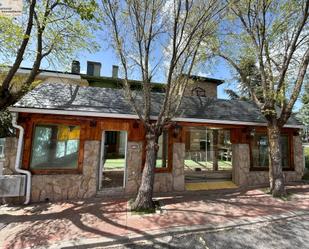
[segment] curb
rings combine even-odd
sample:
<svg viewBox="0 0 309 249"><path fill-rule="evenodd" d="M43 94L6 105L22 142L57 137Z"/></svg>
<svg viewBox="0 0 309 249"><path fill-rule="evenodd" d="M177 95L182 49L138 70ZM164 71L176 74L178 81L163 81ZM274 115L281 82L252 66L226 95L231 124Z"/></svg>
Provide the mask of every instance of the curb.
<svg viewBox="0 0 309 249"><path fill-rule="evenodd" d="M229 222L224 225L200 225L176 227L155 230L143 231L148 234L146 235L129 234L121 236L116 236L113 238L104 238L106 237L99 238L85 239L81 239L77 241L67 241L56 243L50 246L40 247L35 247L38 249L42 248L55 249L61 248L64 249L86 248L105 247L114 247L137 242L142 242L146 240L151 240L162 244L161 238L167 236L180 235L188 233L198 233L202 232L207 233L212 233L218 231L222 231L226 230L235 229L242 227L261 224L272 222L276 222L282 220L309 215L309 210L307 211L290 211L285 213L260 217L242 219Z"/></svg>

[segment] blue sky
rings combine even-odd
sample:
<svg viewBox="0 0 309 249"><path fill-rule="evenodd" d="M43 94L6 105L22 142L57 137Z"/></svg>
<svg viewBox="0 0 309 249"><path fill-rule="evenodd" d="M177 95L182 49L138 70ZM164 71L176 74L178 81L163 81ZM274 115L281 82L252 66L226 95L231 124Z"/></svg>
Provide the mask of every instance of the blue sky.
<svg viewBox="0 0 309 249"><path fill-rule="evenodd" d="M103 76L112 76L112 65L120 65L119 61L111 49L102 49L96 53L92 54L86 53L80 53L76 59L80 61L81 67L81 72L86 73L87 61L96 61L102 63L101 74ZM228 98L228 96L224 93L224 89L227 88L235 87L235 84L232 84L232 77L231 71L227 64L222 60L218 60L215 66L211 66L213 68L204 70L204 72L201 76L207 75L209 77L225 80L225 83L221 84L218 88L218 98ZM161 79L159 82L163 82ZM157 77L160 78L160 76Z"/></svg>
<svg viewBox="0 0 309 249"><path fill-rule="evenodd" d="M77 53L76 60L80 61L81 69L81 73L86 73L87 61L94 61L102 63L101 72L102 76L112 76L112 65L120 65L118 58L116 57L112 48L107 49L105 44L103 44L101 49L95 53L83 52ZM201 76L205 76L213 78L220 79L226 81L218 87L218 98L228 99L228 96L224 93L224 89L228 88L236 90L237 84L233 79L233 75L231 69L227 63L222 59L217 59L217 61L210 66L205 67L199 73L193 73ZM41 69L45 69L65 71L70 69L70 65L68 65L64 68L63 66L54 68L47 67L48 63L44 62L43 61ZM27 67L32 67L32 62L25 60L21 65ZM294 107L294 111L298 110L301 106L301 102L297 101ZM158 82L165 82L162 80L157 80L157 78L162 79L162 75L160 75L153 81ZM102 42L102 40L100 41L99 37L96 38L98 43Z"/></svg>

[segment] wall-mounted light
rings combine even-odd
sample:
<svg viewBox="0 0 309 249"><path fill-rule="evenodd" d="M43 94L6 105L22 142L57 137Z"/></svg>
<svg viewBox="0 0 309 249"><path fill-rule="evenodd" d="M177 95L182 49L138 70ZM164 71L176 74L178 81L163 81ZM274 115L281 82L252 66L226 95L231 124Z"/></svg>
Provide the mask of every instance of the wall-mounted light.
<svg viewBox="0 0 309 249"><path fill-rule="evenodd" d="M139 127L139 123L135 120L133 123L133 127L134 129L138 129Z"/></svg>
<svg viewBox="0 0 309 249"><path fill-rule="evenodd" d="M93 120L91 120L90 123L90 127L96 127L97 125L97 121Z"/></svg>
<svg viewBox="0 0 309 249"><path fill-rule="evenodd" d="M176 123L174 126L173 135L176 139L177 138L181 132L182 128L181 126Z"/></svg>
<svg viewBox="0 0 309 249"><path fill-rule="evenodd" d="M250 136L253 137L254 137L256 132L255 128L251 128L250 131Z"/></svg>

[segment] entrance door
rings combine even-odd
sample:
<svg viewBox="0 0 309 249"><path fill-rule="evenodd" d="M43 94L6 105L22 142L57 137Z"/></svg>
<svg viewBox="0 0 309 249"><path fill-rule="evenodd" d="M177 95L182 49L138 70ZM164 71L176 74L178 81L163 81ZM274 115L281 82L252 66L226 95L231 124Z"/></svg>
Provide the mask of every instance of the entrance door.
<svg viewBox="0 0 309 249"><path fill-rule="evenodd" d="M185 177L186 181L191 181L210 180L218 178L223 179L231 179L232 161L232 155L229 130L203 127L189 127L186 131L186 141L185 170Z"/></svg>
<svg viewBox="0 0 309 249"><path fill-rule="evenodd" d="M101 152L99 172L99 182L98 186L99 190L111 189L115 188L120 189L125 187L126 181L126 171L127 159L126 161L127 153L127 131L102 131Z"/></svg>

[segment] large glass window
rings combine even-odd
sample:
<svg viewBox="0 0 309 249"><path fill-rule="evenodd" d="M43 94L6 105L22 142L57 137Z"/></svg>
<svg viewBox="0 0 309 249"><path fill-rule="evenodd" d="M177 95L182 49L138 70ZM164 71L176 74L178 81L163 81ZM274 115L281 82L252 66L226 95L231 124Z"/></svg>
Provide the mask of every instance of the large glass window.
<svg viewBox="0 0 309 249"><path fill-rule="evenodd" d="M252 166L255 168L268 168L269 166L269 149L268 138L266 134L258 133L251 138L250 142L251 150ZM289 136L286 134L282 134L280 138L280 146L282 158L282 162L283 168L289 168L290 153Z"/></svg>
<svg viewBox="0 0 309 249"><path fill-rule="evenodd" d="M30 166L31 169L76 169L78 166L79 138L80 138L80 127L72 125L73 126L61 125L51 125L36 125L34 130Z"/></svg>
<svg viewBox="0 0 309 249"><path fill-rule="evenodd" d="M223 129L214 129L203 127L188 127L186 131L186 141L185 170L190 171L205 171L232 170L232 152L230 140L230 131Z"/></svg>

